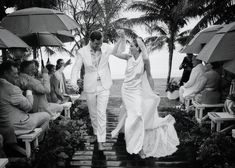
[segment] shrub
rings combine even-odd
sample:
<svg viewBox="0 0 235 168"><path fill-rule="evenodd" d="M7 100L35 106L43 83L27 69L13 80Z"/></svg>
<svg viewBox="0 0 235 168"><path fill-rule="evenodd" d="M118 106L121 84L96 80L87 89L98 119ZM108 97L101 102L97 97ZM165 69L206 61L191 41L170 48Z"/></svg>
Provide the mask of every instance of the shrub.
<svg viewBox="0 0 235 168"><path fill-rule="evenodd" d="M71 120L65 119L57 120L50 122L50 127L42 143L39 150L36 154L35 163L35 167L42 168L40 167L47 168L51 168L58 167L58 162L62 166L67 167L75 151L79 150L83 150L85 146L86 137L92 130L88 109L84 102L77 100L72 106L70 110L71 112Z"/></svg>
<svg viewBox="0 0 235 168"><path fill-rule="evenodd" d="M231 136L227 136L224 134L219 133L215 133L210 136L206 138L199 148L198 153L198 157L197 159L200 163L203 168L217 168L222 167L220 168L226 167L235 161L234 158L235 148L235 144Z"/></svg>
<svg viewBox="0 0 235 168"><path fill-rule="evenodd" d="M166 88L166 93L167 91L172 92L176 90L179 90L179 86L180 87L177 81L175 80L174 79L173 77L167 85Z"/></svg>
<svg viewBox="0 0 235 168"><path fill-rule="evenodd" d="M85 142L84 138L87 134L87 128L85 123L81 120L67 120L63 119L61 120L57 120L50 123L50 128L45 136L44 140L41 145L40 143L40 148L36 155L35 161L36 167L50 168L57 167L57 164L62 160L64 164L64 166L68 165L75 151L80 150L78 149L83 149L85 145L84 142Z"/></svg>

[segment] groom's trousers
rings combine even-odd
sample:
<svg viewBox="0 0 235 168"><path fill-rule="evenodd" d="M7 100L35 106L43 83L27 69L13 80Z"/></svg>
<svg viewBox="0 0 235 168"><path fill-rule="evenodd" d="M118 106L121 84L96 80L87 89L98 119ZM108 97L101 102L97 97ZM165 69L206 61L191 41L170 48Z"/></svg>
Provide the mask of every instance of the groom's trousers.
<svg viewBox="0 0 235 168"><path fill-rule="evenodd" d="M103 88L101 81L98 81L96 92L92 93L86 93L86 97L89 111L90 116L94 134L97 135L97 141L100 142L105 142L106 140L106 111L109 98L110 91Z"/></svg>

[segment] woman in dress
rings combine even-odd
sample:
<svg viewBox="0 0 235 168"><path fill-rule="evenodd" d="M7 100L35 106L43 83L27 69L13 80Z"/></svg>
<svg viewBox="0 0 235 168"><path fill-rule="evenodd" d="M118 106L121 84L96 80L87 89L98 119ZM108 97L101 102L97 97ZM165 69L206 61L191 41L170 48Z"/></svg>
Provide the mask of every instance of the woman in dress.
<svg viewBox="0 0 235 168"><path fill-rule="evenodd" d="M127 60L127 65L125 75L125 77L122 88L122 99L123 103L118 125L112 132L112 137L115 137L122 128L124 128L125 137L126 145L127 152L131 154L139 154L142 158L151 157L161 157L173 154L177 149L176 145L179 145L179 141L174 126L175 120L170 114L163 118L159 117L157 108L160 101L160 97L153 93L154 83L150 71L150 64L146 48L143 42L139 37L130 43L130 54L122 54L117 57Z"/></svg>

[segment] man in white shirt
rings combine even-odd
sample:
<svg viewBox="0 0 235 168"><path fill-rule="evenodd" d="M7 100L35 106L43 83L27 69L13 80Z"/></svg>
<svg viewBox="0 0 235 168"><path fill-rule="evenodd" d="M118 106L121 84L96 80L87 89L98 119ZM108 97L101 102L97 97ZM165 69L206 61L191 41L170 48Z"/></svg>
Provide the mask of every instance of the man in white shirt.
<svg viewBox="0 0 235 168"><path fill-rule="evenodd" d="M205 69L203 65L202 66L202 61L197 59L196 56L193 56L192 60L193 66L192 72L191 72L189 80L182 86L181 86L179 90L180 102L183 103L184 103L186 97L195 96L195 91L197 91L199 87L200 88L202 80L203 74L205 73Z"/></svg>
<svg viewBox="0 0 235 168"><path fill-rule="evenodd" d="M75 90L77 87L77 77L80 72L80 70L83 63L85 68L84 85L84 92L86 93L86 97L89 111L93 129L94 134L97 136L98 146L98 150L104 150L103 144L106 140L106 110L108 102L110 92L109 90L112 84L111 74L108 61L110 55L114 52L114 48L107 44L108 43L103 43L103 34L99 31L93 31L90 35L90 40L89 44L80 49L79 49L77 57L71 73L71 83ZM123 30L119 30L118 33L120 40L125 40L125 35ZM125 51L125 43L120 43L123 44L119 47L119 51Z"/></svg>

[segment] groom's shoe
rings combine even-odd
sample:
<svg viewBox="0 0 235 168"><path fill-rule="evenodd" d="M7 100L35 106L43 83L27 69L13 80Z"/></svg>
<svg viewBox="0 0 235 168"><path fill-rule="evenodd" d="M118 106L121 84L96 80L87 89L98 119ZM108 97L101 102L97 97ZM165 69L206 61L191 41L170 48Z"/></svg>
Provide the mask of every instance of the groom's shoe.
<svg viewBox="0 0 235 168"><path fill-rule="evenodd" d="M100 151L104 151L105 149L105 148L102 142L98 142L98 150Z"/></svg>

